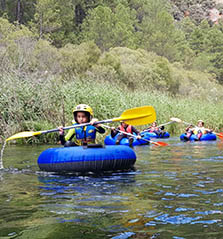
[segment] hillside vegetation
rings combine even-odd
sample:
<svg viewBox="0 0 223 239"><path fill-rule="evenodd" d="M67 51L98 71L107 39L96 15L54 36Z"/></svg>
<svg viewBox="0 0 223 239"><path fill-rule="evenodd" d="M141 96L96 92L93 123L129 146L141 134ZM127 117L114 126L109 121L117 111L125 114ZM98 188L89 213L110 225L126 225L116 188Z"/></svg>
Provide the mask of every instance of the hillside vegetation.
<svg viewBox="0 0 223 239"><path fill-rule="evenodd" d="M143 1L135 0L123 1L80 1L76 4L69 0L65 0L63 5L53 0L46 0L32 1L20 1L23 7L20 13L19 18L10 11L12 5L7 3L1 13L0 24L0 101L0 134L2 140L16 132L27 130L43 130L71 124L72 118L72 109L76 104L83 103L90 104L94 110L96 118L105 119L119 116L125 109L143 105L152 105L156 108L158 123L168 122L170 117L179 117L186 121L195 123L198 118L204 119L209 127L213 127L217 131L223 129L222 105L223 95L223 26L221 21L217 24L211 24L206 17L198 21L190 15L175 20L174 10L184 12L174 1L151 0ZM30 142L57 142L57 133L28 140ZM173 133L181 133L185 126L173 125L169 130ZM207 6L207 10L218 6L212 1L208 6L207 1L199 1L201 7ZM190 5L188 0L188 10L194 4ZM27 10L28 2L31 7Z"/></svg>

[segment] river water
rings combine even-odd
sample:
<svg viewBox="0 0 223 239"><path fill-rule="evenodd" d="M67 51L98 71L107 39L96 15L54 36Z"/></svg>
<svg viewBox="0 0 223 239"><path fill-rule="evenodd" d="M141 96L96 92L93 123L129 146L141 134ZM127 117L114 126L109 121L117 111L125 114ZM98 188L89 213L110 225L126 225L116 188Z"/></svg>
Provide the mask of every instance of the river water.
<svg viewBox="0 0 223 239"><path fill-rule="evenodd" d="M148 146L134 147L138 159L135 164L135 171L100 175L77 176L73 175L56 175L44 173L39 170L37 163L37 159L40 153L45 149L53 146L6 146L3 157L4 169L0 170L0 238L95 238L110 238L115 239L138 238L167 238L179 239L188 238L192 239L197 238L223 238L223 142L200 142L188 143L180 142L179 138L172 138L164 141L170 144L166 147Z"/></svg>

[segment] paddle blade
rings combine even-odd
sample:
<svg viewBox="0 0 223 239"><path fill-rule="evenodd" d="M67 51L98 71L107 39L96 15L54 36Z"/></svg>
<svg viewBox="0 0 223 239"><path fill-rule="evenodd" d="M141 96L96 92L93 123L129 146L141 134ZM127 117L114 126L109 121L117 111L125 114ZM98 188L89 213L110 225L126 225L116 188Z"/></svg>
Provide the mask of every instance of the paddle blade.
<svg viewBox="0 0 223 239"><path fill-rule="evenodd" d="M183 121L182 120L178 118L173 117L171 118L170 119L170 120L178 123L182 123Z"/></svg>
<svg viewBox="0 0 223 239"><path fill-rule="evenodd" d="M219 133L217 133L213 132L222 140L223 140L223 132Z"/></svg>
<svg viewBox="0 0 223 239"><path fill-rule="evenodd" d="M35 136L41 134L41 131L36 132L30 131L24 131L26 132L21 132L11 136L12 137L7 138L6 141L6 142L10 140L14 140L16 139L28 137Z"/></svg>
<svg viewBox="0 0 223 239"><path fill-rule="evenodd" d="M151 143L157 146L166 146L170 145L164 142L156 141L158 142L152 141L150 140Z"/></svg>
<svg viewBox="0 0 223 239"><path fill-rule="evenodd" d="M151 123L155 121L156 119L156 114L155 109L151 106L144 106L140 107L129 109L123 112L119 118L116 118L111 121L124 121L128 124L135 125L142 125Z"/></svg>

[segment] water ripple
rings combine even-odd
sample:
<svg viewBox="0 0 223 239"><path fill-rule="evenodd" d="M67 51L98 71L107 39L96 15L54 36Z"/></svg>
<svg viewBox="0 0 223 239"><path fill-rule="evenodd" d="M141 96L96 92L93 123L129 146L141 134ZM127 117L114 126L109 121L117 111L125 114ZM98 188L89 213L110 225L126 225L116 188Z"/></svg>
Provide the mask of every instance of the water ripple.
<svg viewBox="0 0 223 239"><path fill-rule="evenodd" d="M192 208L176 208L175 211L178 212L192 211L196 210Z"/></svg>
<svg viewBox="0 0 223 239"><path fill-rule="evenodd" d="M223 221L221 219L217 219L215 220L205 220L193 222L190 224L212 224Z"/></svg>
<svg viewBox="0 0 223 239"><path fill-rule="evenodd" d="M214 194L218 193L222 193L223 191L223 189L218 189L213 191L199 190L194 190L195 192L199 192L205 195Z"/></svg>
<svg viewBox="0 0 223 239"><path fill-rule="evenodd" d="M210 211L198 212L200 211L195 212L195 214L206 215L219 214L223 214L223 212L218 210L208 210Z"/></svg>
<svg viewBox="0 0 223 239"><path fill-rule="evenodd" d="M133 232L123 232L125 233L121 233L120 235L112 237L111 239L125 239L129 238L134 235L136 234Z"/></svg>
<svg viewBox="0 0 223 239"><path fill-rule="evenodd" d="M155 220L155 221L151 221L148 223L146 223L146 226L150 226L156 224L156 221L157 221L162 224L177 224L175 225L184 224L188 224L192 223L192 222L202 218L201 216L193 217L189 217L182 214L183 215L173 216L169 216L169 214L164 214L160 216L154 218Z"/></svg>

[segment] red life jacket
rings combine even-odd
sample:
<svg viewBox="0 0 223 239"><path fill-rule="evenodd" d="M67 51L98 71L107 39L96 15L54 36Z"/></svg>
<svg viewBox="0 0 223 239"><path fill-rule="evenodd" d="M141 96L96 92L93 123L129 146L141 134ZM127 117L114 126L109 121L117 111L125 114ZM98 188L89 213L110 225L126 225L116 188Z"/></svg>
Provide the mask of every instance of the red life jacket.
<svg viewBox="0 0 223 239"><path fill-rule="evenodd" d="M157 127L150 127L149 130L149 132L159 131L159 128Z"/></svg>
<svg viewBox="0 0 223 239"><path fill-rule="evenodd" d="M128 133L132 133L130 134L134 133L132 131L132 126L130 125L127 126L127 128L124 128L121 124L120 126L120 131L127 132Z"/></svg>

